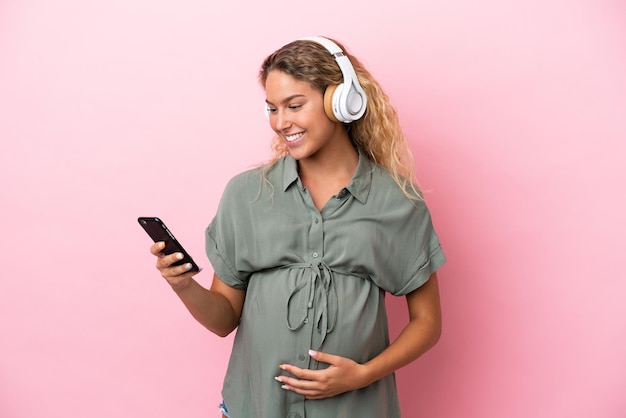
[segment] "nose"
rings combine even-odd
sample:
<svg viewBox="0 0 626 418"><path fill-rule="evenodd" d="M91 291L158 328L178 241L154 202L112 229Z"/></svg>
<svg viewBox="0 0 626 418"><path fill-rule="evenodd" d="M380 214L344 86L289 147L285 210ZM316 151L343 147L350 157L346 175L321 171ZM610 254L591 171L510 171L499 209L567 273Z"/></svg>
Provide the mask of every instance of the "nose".
<svg viewBox="0 0 626 418"><path fill-rule="evenodd" d="M283 131L287 129L291 126L291 122L289 118L285 113L284 111L279 109L276 112L273 116L274 116L273 121L274 126L274 130L279 131Z"/></svg>

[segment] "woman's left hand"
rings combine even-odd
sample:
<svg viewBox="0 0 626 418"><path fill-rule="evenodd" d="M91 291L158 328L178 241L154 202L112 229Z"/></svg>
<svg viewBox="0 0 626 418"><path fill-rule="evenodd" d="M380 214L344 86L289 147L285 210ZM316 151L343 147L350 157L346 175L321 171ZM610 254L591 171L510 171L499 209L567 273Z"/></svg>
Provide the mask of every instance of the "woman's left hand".
<svg viewBox="0 0 626 418"><path fill-rule="evenodd" d="M329 364L329 368L318 370L303 369L292 365L283 364L278 367L296 377L291 377L283 375L276 377L276 380L282 384L282 388L302 395L309 399L322 399L335 396L349 391L367 386L370 382L367 381L365 366L347 358L320 352L310 351L309 353L312 358L320 362Z"/></svg>

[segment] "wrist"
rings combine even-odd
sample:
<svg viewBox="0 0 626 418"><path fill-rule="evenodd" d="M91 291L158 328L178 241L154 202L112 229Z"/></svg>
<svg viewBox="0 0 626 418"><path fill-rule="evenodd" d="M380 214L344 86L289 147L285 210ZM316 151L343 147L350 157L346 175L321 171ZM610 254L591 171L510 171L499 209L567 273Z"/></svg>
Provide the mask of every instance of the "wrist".
<svg viewBox="0 0 626 418"><path fill-rule="evenodd" d="M391 372L386 371L385 364L382 358L380 358L380 354L363 364L363 378L367 385L371 385L385 376Z"/></svg>
<svg viewBox="0 0 626 418"><path fill-rule="evenodd" d="M380 377L377 377L373 368L371 362L367 362L360 365L359 370L360 368L359 378L358 380L359 384L359 388L363 388L368 386L379 380Z"/></svg>
<svg viewBox="0 0 626 418"><path fill-rule="evenodd" d="M173 291L179 295L184 293L191 288L192 281L192 277L178 277L168 281Z"/></svg>

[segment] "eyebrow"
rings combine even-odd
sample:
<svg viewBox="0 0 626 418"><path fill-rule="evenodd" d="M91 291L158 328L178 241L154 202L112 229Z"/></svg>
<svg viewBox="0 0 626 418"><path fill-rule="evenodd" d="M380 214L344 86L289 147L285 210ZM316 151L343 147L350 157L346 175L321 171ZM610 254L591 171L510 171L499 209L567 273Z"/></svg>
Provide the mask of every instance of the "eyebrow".
<svg viewBox="0 0 626 418"><path fill-rule="evenodd" d="M281 104L285 104L296 98L305 97L305 95L301 94L295 94L290 96L289 96L281 101ZM266 99L266 103L269 104L274 104L272 103Z"/></svg>

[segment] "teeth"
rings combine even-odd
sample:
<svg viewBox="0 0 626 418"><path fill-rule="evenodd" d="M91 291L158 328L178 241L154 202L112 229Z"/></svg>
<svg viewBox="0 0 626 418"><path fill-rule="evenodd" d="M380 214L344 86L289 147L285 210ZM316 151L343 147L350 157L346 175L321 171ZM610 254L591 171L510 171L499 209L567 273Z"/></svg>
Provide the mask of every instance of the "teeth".
<svg viewBox="0 0 626 418"><path fill-rule="evenodd" d="M292 135L288 135L284 138L286 138L287 142L292 142L298 139L303 136L303 133L300 133Z"/></svg>

